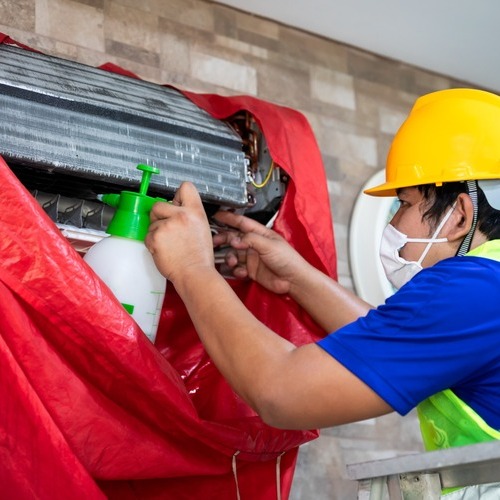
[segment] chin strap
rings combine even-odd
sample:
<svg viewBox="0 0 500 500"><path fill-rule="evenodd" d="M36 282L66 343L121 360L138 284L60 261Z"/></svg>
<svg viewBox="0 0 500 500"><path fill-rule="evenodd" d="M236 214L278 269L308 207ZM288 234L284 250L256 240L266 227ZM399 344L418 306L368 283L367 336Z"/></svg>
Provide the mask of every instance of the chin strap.
<svg viewBox="0 0 500 500"><path fill-rule="evenodd" d="M478 211L478 184L476 180L466 181L467 185L467 191L471 199L473 206L473 218L471 227L468 233L462 242L457 252L456 256L462 256L466 254L470 249L471 244L474 233L477 225Z"/></svg>

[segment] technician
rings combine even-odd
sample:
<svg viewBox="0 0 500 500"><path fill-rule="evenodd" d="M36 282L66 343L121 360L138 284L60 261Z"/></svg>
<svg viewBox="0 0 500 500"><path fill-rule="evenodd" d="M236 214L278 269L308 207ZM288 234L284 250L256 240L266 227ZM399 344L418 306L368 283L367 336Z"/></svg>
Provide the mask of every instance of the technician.
<svg viewBox="0 0 500 500"><path fill-rule="evenodd" d="M434 449L500 438L500 210L500 96L473 89L454 89L435 92L419 98L393 140L386 164L386 182L365 192L375 196L397 196L400 207L383 234L380 254L388 278L399 290L376 309L309 264L277 233L244 216L219 211L217 220L235 229L215 236L214 245L231 245L226 261L236 277L253 279L276 294L289 294L329 334L317 343L296 347L262 324L249 312L214 266L212 234L199 196L193 185L185 182L176 193L173 204L157 203L152 210L150 230L146 242L160 272L172 282L183 301L210 357L235 390L270 425L291 430L327 427L366 419L396 411L403 415L418 406L426 448Z"/></svg>

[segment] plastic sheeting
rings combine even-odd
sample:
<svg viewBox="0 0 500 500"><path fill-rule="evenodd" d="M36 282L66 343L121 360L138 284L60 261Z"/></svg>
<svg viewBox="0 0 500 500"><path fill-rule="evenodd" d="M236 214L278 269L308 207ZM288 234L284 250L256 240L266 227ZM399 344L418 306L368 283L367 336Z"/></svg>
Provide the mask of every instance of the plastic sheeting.
<svg viewBox="0 0 500 500"><path fill-rule="evenodd" d="M182 499L271 499L288 498L299 445L317 437L317 431L283 431L268 426L233 392L204 351L184 307L172 286L168 287L155 347L153 346L107 288L90 269L0 157L0 235L0 497L8 499ZM273 227L315 265L335 278L335 248L324 169L314 136L305 118L296 111L249 97L228 97L184 94L217 118L225 118L240 109L250 110L263 131L272 157L292 178ZM289 297L273 295L250 281L229 281L245 305L268 326L298 345L317 340L323 333ZM0 43L17 43L0 34ZM107 65L104 69L125 72L118 67Z"/></svg>

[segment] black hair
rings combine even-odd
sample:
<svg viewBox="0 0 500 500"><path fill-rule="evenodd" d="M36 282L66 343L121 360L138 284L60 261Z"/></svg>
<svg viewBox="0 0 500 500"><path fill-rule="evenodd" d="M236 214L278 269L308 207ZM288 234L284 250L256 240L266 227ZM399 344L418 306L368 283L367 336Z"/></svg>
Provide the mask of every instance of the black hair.
<svg viewBox="0 0 500 500"><path fill-rule="evenodd" d="M460 193L467 193L467 186L465 182L451 182L438 186L431 184L416 186L426 201L426 210L423 214L423 219L427 219L435 227L443 217L447 209L452 206ZM477 228L486 236L488 240L500 239L500 210L497 210L490 206L483 191L478 187L478 217Z"/></svg>

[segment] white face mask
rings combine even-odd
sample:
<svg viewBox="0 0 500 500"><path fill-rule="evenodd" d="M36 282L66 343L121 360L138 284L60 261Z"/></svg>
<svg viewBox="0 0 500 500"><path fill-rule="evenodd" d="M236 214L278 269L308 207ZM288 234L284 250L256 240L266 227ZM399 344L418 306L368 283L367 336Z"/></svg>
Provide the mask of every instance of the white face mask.
<svg viewBox="0 0 500 500"><path fill-rule="evenodd" d="M400 288L406 283L422 269L422 263L433 243L439 243L448 241L448 238L437 238L441 230L453 212L455 205L453 205L442 220L436 230L432 238L410 238L390 224L387 225L383 232L380 249L380 256L383 267L388 280L396 289ZM413 242L428 243L418 261L408 261L402 258L399 254L399 250L408 242Z"/></svg>

